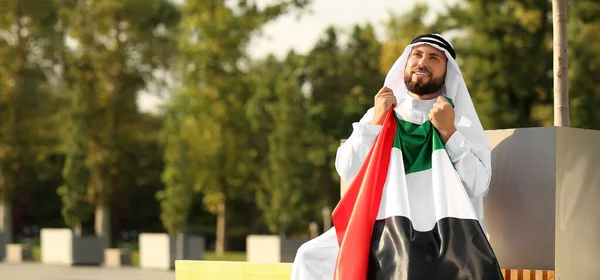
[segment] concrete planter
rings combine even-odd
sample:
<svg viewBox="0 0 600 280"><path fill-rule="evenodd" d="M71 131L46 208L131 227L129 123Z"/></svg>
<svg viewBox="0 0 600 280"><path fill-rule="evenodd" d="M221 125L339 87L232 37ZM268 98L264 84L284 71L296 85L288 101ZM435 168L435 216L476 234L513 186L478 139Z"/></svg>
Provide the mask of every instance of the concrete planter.
<svg viewBox="0 0 600 280"><path fill-rule="evenodd" d="M283 239L278 235L248 235L246 242L246 248L247 260L248 262L269 263L293 262L297 251L301 245L310 239L291 238Z"/></svg>
<svg viewBox="0 0 600 280"><path fill-rule="evenodd" d="M33 259L32 251L30 245L26 244L7 244L6 247L6 262L11 263L21 263L25 261L32 261Z"/></svg>
<svg viewBox="0 0 600 280"><path fill-rule="evenodd" d="M5 232L1 231L0 232L0 260L2 260L6 257L5 256L6 249L5 249L7 241L7 237Z"/></svg>
<svg viewBox="0 0 600 280"><path fill-rule="evenodd" d="M165 233L143 233L139 235L139 249L140 267L144 268L168 270L175 268L175 260L204 260L205 240L203 236L185 235L171 236Z"/></svg>
<svg viewBox="0 0 600 280"><path fill-rule="evenodd" d="M600 269L597 265L600 261L600 236L595 229L600 228L600 219L596 218L600 210L600 171L600 131L563 127L536 127L486 131L492 147L492 180L489 193L485 199L486 227L490 237L490 242L503 268L556 270L556 279L596 279L600 273Z"/></svg>
<svg viewBox="0 0 600 280"><path fill-rule="evenodd" d="M50 229L46 228L41 230L40 234L41 242L41 262L47 264L76 265L101 265L104 261L104 237L88 236L75 236L71 229Z"/></svg>
<svg viewBox="0 0 600 280"><path fill-rule="evenodd" d="M104 266L109 267L116 267L127 266L131 265L131 254L130 250L126 249L108 248L104 250Z"/></svg>

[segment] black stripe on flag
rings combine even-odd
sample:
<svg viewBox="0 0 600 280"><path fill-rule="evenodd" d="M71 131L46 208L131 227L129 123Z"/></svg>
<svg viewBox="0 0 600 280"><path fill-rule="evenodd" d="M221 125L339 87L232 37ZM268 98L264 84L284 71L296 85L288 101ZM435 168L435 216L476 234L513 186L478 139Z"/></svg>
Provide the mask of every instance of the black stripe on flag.
<svg viewBox="0 0 600 280"><path fill-rule="evenodd" d="M419 232L414 230L411 221L405 217L396 216L381 220L376 220L371 241L371 249L369 257L368 280L494 280L503 279L500 267L490 245L477 220L450 218L446 218L439 220L433 229L427 232Z"/></svg>

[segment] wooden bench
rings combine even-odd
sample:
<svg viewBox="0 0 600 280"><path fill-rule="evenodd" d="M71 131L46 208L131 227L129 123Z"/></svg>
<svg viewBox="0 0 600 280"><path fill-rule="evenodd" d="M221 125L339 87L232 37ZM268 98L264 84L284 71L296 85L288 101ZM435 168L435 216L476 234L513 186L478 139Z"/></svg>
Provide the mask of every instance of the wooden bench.
<svg viewBox="0 0 600 280"><path fill-rule="evenodd" d="M223 280L289 280L292 266L292 263L262 263L240 262L212 261L175 261L175 272L176 280L216 279ZM508 269L501 269L505 280L554 280L554 271L538 270Z"/></svg>
<svg viewBox="0 0 600 280"><path fill-rule="evenodd" d="M505 280L554 280L554 271L546 270L537 270L515 269L502 269L502 273Z"/></svg>

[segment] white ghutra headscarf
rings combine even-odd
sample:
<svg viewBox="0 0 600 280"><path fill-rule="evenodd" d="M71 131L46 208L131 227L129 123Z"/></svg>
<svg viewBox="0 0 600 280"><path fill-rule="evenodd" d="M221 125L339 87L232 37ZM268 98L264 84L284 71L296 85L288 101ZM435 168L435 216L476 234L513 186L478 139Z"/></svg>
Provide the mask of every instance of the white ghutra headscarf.
<svg viewBox="0 0 600 280"><path fill-rule="evenodd" d="M404 99L408 97L408 91L404 82L404 73L407 61L413 47L422 44L428 44L444 52L447 58L447 63L445 81L441 94L453 100L455 112L455 123L456 127L466 138L473 147L477 149L486 150L490 149L489 143L472 102L469 92L467 88L459 67L455 59L456 55L451 43L438 34L425 34L417 37L407 46L402 54L396 61L388 73L385 80L384 85L392 90L399 103Z"/></svg>

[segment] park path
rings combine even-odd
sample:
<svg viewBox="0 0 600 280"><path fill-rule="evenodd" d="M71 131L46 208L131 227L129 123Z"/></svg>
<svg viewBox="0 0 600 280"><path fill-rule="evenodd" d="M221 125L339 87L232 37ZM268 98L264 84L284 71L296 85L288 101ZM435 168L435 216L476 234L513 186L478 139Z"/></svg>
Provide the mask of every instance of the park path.
<svg viewBox="0 0 600 280"><path fill-rule="evenodd" d="M48 265L37 263L12 264L0 262L0 280L175 280L175 275L174 271L165 271L127 267L123 268L114 268L94 267L78 266L74 267L70 266Z"/></svg>

